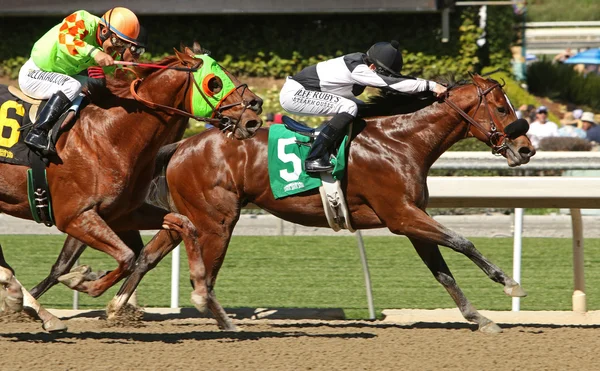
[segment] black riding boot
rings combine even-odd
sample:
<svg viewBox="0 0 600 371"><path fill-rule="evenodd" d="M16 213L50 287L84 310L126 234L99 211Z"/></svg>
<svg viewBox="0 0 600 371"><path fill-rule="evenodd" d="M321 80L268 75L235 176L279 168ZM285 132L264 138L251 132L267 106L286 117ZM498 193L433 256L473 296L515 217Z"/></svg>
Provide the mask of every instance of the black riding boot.
<svg viewBox="0 0 600 371"><path fill-rule="evenodd" d="M323 128L313 143L305 162L305 171L308 173L329 171L333 170L333 166L330 162L330 151L333 145L341 138L345 135L345 130L348 124L350 124L355 117L347 113L339 113L331 119L329 123Z"/></svg>
<svg viewBox="0 0 600 371"><path fill-rule="evenodd" d="M70 99L61 91L58 91L50 97L48 101L39 114L34 126L27 135L25 139L26 144L38 150L45 150L51 154L57 154L53 149L49 148L48 134L57 120L63 112L71 103Z"/></svg>

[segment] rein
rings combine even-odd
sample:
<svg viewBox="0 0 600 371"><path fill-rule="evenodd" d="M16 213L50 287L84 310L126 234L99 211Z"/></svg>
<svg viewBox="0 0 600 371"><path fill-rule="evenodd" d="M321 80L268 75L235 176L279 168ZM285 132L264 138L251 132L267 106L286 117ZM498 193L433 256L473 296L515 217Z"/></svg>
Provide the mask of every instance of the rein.
<svg viewBox="0 0 600 371"><path fill-rule="evenodd" d="M144 78L137 78L130 84L130 91L135 100L152 109L159 109L167 113L174 115L178 115L190 118L195 120L213 124L220 124L222 132L230 129L234 131L238 128L239 120L232 120L231 118L223 116L222 112L227 109L237 106L242 105L243 109L240 115L240 118L250 105L244 101L219 107L216 107L211 104L205 94L199 86L192 73L196 71L202 61L190 68L178 68L170 66L163 66L146 64L145 67L154 67L164 69L171 69L188 72L188 86L190 79L198 90L202 97L203 97L214 112L215 118L208 118L194 115L186 111L176 108L152 102L141 97L137 92L137 88ZM233 89L236 90L243 86L242 95L247 88L247 84L240 84Z"/></svg>
<svg viewBox="0 0 600 371"><path fill-rule="evenodd" d="M483 101L491 120L490 123L490 130L487 129L464 111L453 102L448 99L448 93L444 98L444 102L460 114L469 124L474 126L485 136L487 141L492 145L492 153L497 154L502 153L507 147L505 143L506 134L498 131L497 129L498 125L497 118L492 113L487 100L486 95L496 88L500 88L500 83L495 83L494 85L485 90L476 84L479 101L477 108L472 116L475 116Z"/></svg>

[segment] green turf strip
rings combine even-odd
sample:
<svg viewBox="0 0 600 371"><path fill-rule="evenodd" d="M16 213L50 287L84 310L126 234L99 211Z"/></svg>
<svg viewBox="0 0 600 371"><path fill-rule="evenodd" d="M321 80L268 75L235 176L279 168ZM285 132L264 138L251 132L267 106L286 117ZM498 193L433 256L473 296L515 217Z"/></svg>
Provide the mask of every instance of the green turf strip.
<svg viewBox="0 0 600 371"><path fill-rule="evenodd" d="M216 285L218 298L224 307L295 307L342 308L348 318L367 318L368 314L363 277L356 242L353 237L234 237ZM407 239L403 237L366 237L365 242L372 280L376 311L392 308L453 308L454 304L444 289L439 285L419 258ZM529 296L521 301L521 310L570 310L573 284L571 239L525 238L523 244L522 283ZM64 240L63 236L3 235L0 239L6 258L16 271L21 282L30 288L46 275L54 261ZM467 257L443 247L442 252L458 283L472 303L479 309L511 310L511 299L502 293L502 287L489 279ZM171 259L170 255L144 278L138 290L138 301L142 306L168 307L170 302L170 281ZM587 239L585 243L586 290L589 310L600 309L600 270L595 269L600 259L600 239ZM512 273L512 238L473 238L476 247L487 257L508 273ZM70 308L72 304L72 291L57 285L42 297L42 305L55 308ZM114 269L116 263L107 255L89 249L81 256L81 263L89 264L95 269ZM187 260L182 249L180 296L180 306L190 306ZM80 297L80 308L103 308L118 289L114 288L99 298Z"/></svg>

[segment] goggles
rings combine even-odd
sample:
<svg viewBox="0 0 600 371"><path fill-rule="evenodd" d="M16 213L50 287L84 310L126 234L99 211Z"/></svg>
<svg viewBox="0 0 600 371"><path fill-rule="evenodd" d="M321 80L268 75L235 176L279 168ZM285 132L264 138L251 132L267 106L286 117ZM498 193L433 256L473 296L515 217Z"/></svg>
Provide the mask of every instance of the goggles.
<svg viewBox="0 0 600 371"><path fill-rule="evenodd" d="M136 45L135 44L131 44L129 47L129 50L131 54L135 57L138 57L145 53L145 47Z"/></svg>
<svg viewBox="0 0 600 371"><path fill-rule="evenodd" d="M132 44L129 43L124 41L113 34L111 37L111 43L114 48L118 50L122 53Z"/></svg>

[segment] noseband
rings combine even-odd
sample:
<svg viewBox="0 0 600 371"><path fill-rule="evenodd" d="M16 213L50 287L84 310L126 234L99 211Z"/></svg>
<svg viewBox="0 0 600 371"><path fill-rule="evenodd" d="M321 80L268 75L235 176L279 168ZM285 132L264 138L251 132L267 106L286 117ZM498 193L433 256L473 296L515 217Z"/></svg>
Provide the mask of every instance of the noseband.
<svg viewBox="0 0 600 371"><path fill-rule="evenodd" d="M230 130L234 133L237 129L242 116L247 108L251 107L251 104L244 99L243 96L247 88L247 84L241 84L235 87L236 91L241 88L242 101L218 107L213 106L204 92L199 86L192 73L195 72L202 62L201 61L193 67L185 69L188 75L188 81L186 91L190 88L190 79L196 87L203 98L211 108L213 112L213 117L209 118L194 115L186 111L152 102L140 97L137 92L137 88L139 84L143 79L138 77L130 84L130 91L132 95L136 100L150 108L155 109L159 109L170 114L183 116L214 125L219 125L222 131ZM223 111L240 105L244 108L237 119L233 119L223 115Z"/></svg>
<svg viewBox="0 0 600 371"><path fill-rule="evenodd" d="M486 97L488 93L497 88L501 89L501 85L496 82L495 84L485 90L475 83L477 89L479 102L477 108L472 117L470 116L454 103L448 99L448 94L445 96L444 101L446 103L461 115L469 124L477 128L486 138L492 148L492 153L496 154L500 154L507 149L506 139L507 135L504 133L497 130L499 126L496 116L492 113ZM490 118L490 130L487 129L473 118L481 106L482 101L484 104Z"/></svg>

